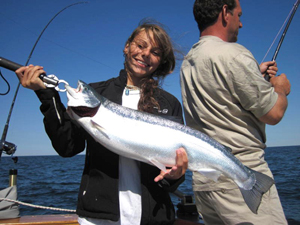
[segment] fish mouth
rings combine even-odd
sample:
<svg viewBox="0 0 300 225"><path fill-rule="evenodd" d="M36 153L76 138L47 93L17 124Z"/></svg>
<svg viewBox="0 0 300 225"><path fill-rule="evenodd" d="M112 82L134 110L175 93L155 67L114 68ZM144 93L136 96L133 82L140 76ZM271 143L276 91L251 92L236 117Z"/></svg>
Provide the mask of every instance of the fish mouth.
<svg viewBox="0 0 300 225"><path fill-rule="evenodd" d="M91 117L95 116L100 107L101 103L94 94L87 84L82 81L79 80L78 83L77 89L72 88L68 85L65 86L67 91L68 103L68 107L67 111L72 111L73 115L77 115L79 117Z"/></svg>
<svg viewBox="0 0 300 225"><path fill-rule="evenodd" d="M77 98L76 95L76 94L79 90L80 87L78 85L77 89L75 89L68 85L65 85L65 86L67 93L75 99Z"/></svg>
<svg viewBox="0 0 300 225"><path fill-rule="evenodd" d="M73 107L69 107L77 116L82 117L93 117L97 112L100 106L99 104L99 106L92 108L84 106Z"/></svg>

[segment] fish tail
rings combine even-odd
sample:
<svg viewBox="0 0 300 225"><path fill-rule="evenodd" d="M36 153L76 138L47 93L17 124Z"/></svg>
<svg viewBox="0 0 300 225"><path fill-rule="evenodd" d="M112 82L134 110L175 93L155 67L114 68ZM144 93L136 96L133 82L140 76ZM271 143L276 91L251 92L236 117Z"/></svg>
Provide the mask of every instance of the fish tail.
<svg viewBox="0 0 300 225"><path fill-rule="evenodd" d="M245 190L241 188L240 189L241 192L246 204L253 213L257 214L257 212L259 205L260 205L263 194L267 192L271 187L274 183L274 180L268 176L259 172L249 169L255 174L256 180L256 181L252 189L250 190Z"/></svg>

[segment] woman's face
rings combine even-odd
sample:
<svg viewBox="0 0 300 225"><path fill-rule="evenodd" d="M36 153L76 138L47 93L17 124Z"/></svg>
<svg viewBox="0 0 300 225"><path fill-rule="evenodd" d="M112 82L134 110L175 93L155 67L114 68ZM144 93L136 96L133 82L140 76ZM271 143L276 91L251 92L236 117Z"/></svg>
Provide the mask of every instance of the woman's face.
<svg viewBox="0 0 300 225"><path fill-rule="evenodd" d="M161 56L162 53L160 49L153 39L153 34L150 30L149 36L145 31L141 31L134 39L131 43L126 45L124 49L124 53L128 56L126 58L127 68L129 71L127 84L134 85L138 86L142 78L148 77L153 74L160 64Z"/></svg>

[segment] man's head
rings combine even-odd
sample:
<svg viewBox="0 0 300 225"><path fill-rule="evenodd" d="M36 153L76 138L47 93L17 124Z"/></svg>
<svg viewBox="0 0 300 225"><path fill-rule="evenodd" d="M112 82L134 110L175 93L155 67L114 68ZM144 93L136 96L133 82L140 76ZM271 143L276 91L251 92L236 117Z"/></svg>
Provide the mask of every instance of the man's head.
<svg viewBox="0 0 300 225"><path fill-rule="evenodd" d="M221 32L225 35L224 39L229 42L233 42L237 41L238 30L242 27L242 23L240 21L240 17L242 14L241 6L240 5L239 0L196 0L194 4L193 13L194 11L194 17L198 25L198 27L201 33L208 28L215 25L217 23L222 29L217 30L217 32Z"/></svg>

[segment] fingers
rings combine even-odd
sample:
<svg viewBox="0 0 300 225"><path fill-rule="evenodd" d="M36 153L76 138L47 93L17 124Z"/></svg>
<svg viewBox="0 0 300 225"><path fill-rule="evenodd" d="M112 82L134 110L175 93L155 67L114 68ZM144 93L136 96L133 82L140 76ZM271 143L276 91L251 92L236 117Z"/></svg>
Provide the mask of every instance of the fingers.
<svg viewBox="0 0 300 225"><path fill-rule="evenodd" d="M182 176L184 174L188 166L188 159L186 151L182 148L181 148L176 151L176 164L177 170L180 170Z"/></svg>
<svg viewBox="0 0 300 225"><path fill-rule="evenodd" d="M272 66L277 67L277 65L276 61L269 61L261 63L261 65L259 66L264 67L271 67Z"/></svg>
<svg viewBox="0 0 300 225"><path fill-rule="evenodd" d="M276 61L269 61L261 63L264 64L268 67L273 66L277 67L277 65Z"/></svg>
<svg viewBox="0 0 300 225"><path fill-rule="evenodd" d="M46 74L46 72L44 71L42 66L36 66L30 65L28 66L19 68L19 69L15 71L16 74L19 79L22 86L33 90L45 89L46 88L44 84L40 78L38 77L42 74Z"/></svg>
<svg viewBox="0 0 300 225"><path fill-rule="evenodd" d="M157 182L164 179L165 173L166 172L161 171L161 173L156 177L155 177L154 181Z"/></svg>
<svg viewBox="0 0 300 225"><path fill-rule="evenodd" d="M289 95L291 87L291 85L286 75L284 74L280 74L280 75L275 77L270 80L271 83L275 89L276 92L285 94L287 96Z"/></svg>
<svg viewBox="0 0 300 225"><path fill-rule="evenodd" d="M176 151L176 165L166 171L167 172L161 171L161 172L154 180L156 183L164 178L165 178L173 180L179 179L180 177L184 175L188 167L188 158L186 152L183 148L181 148Z"/></svg>
<svg viewBox="0 0 300 225"><path fill-rule="evenodd" d="M15 71L16 74L19 79L20 81L23 76L24 71L28 68L26 67L20 67L19 69Z"/></svg>
<svg viewBox="0 0 300 225"><path fill-rule="evenodd" d="M269 73L270 77L276 76L276 75L278 71L277 63L274 61L269 61L267 62L263 62L260 66L261 73L264 75Z"/></svg>
<svg viewBox="0 0 300 225"><path fill-rule="evenodd" d="M278 71L278 70L277 66L271 66L269 67L268 67L266 72L271 76L276 76L276 75Z"/></svg>

